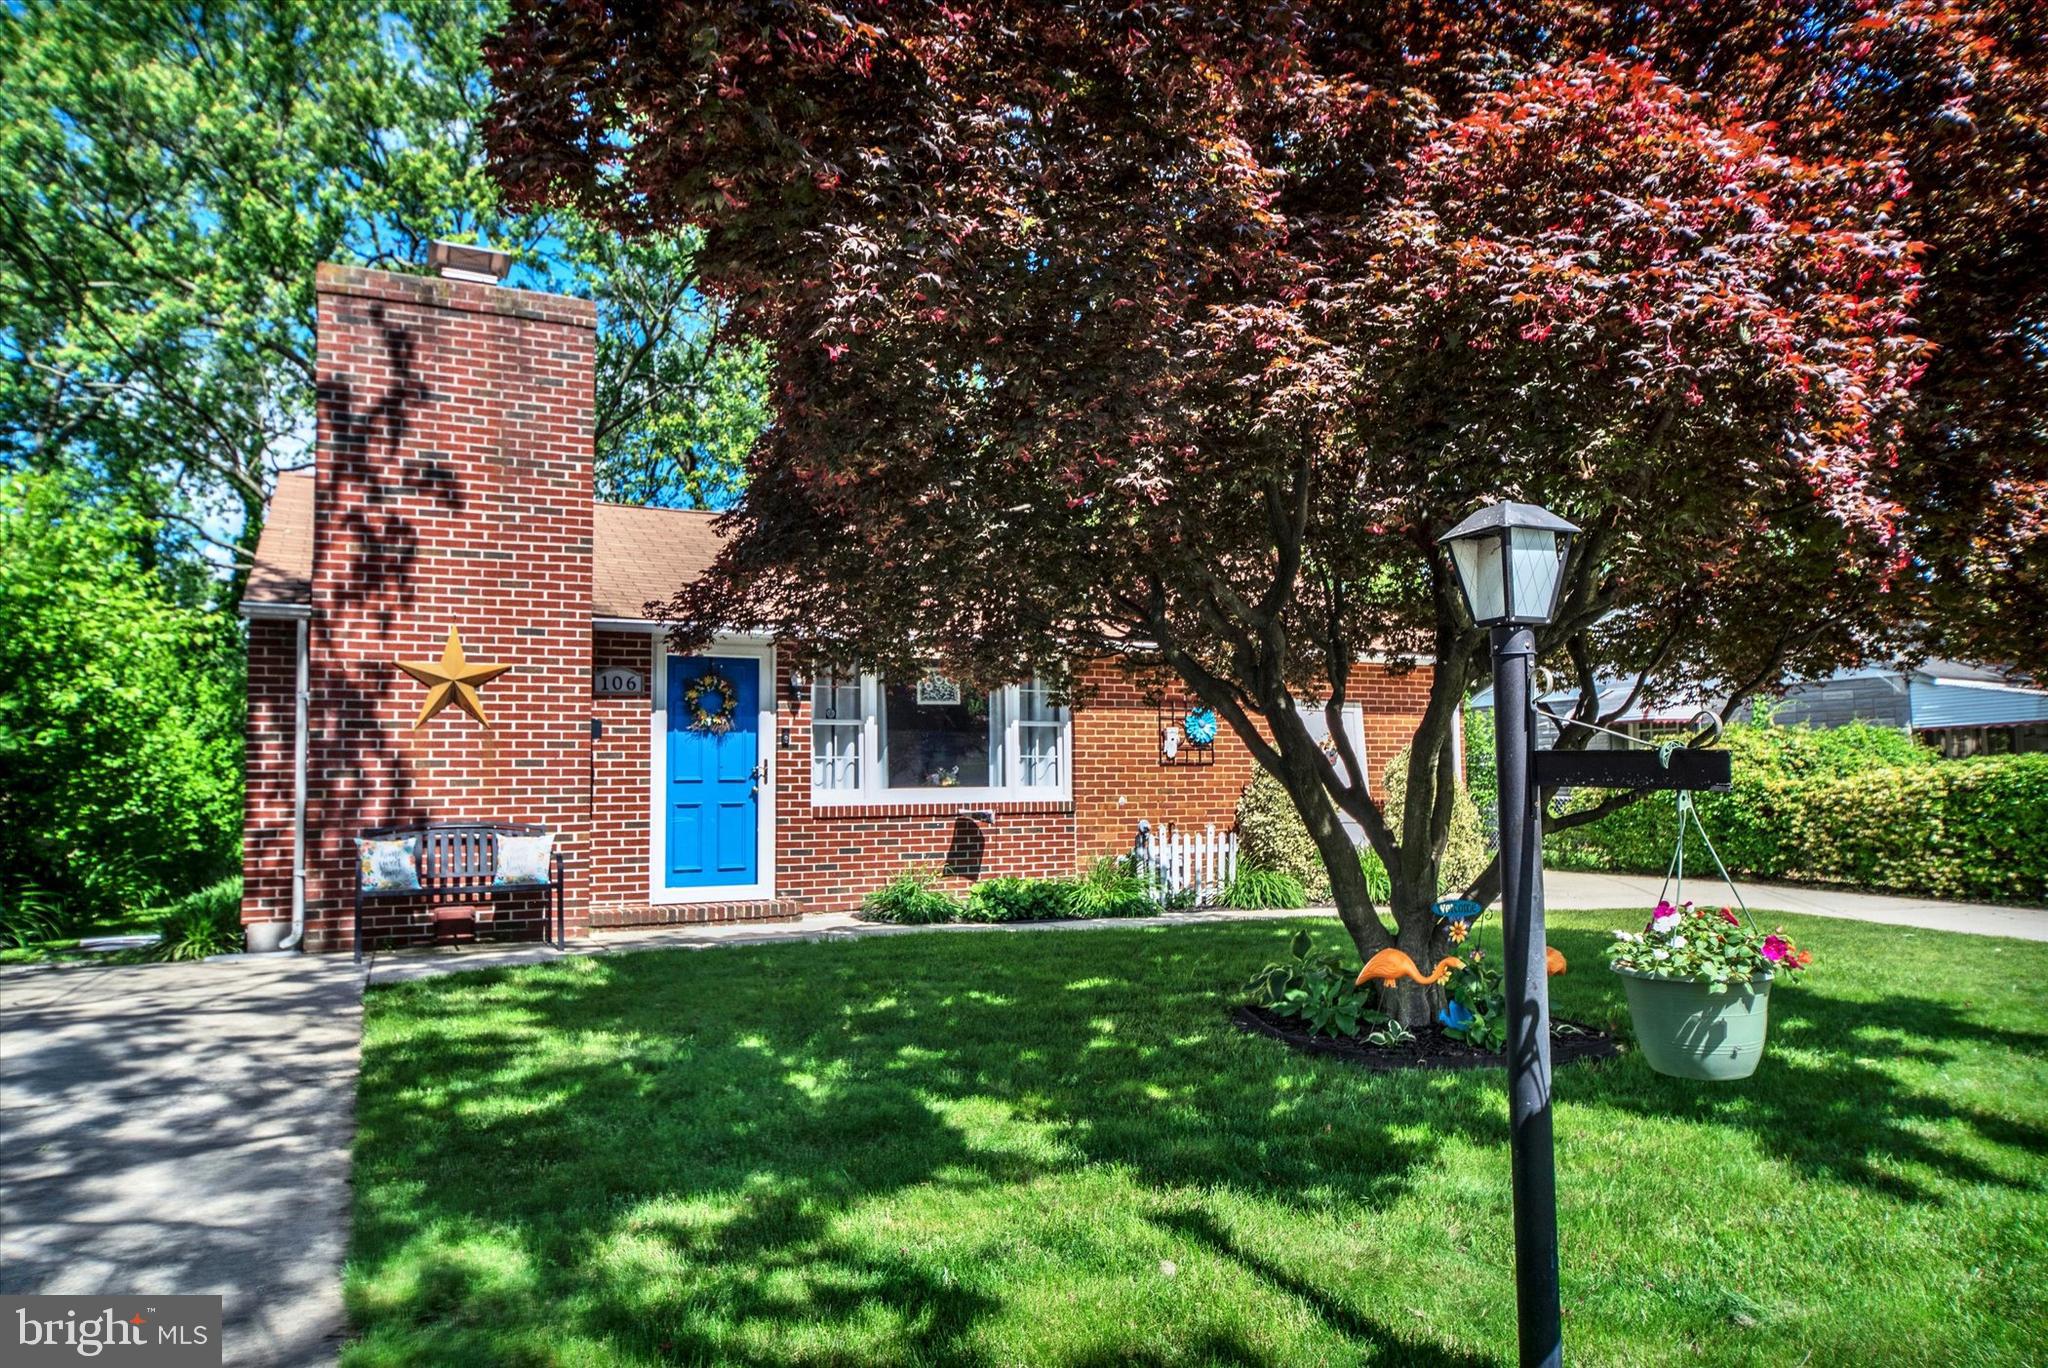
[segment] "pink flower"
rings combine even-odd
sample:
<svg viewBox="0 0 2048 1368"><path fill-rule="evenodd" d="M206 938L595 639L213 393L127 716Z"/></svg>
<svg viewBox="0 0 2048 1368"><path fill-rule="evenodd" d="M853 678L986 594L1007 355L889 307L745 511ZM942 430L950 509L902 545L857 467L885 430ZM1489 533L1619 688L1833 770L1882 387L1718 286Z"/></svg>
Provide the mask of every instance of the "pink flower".
<svg viewBox="0 0 2048 1368"><path fill-rule="evenodd" d="M1784 959L1790 948L1789 942L1779 935L1773 934L1766 937L1761 950L1763 957L1775 963Z"/></svg>

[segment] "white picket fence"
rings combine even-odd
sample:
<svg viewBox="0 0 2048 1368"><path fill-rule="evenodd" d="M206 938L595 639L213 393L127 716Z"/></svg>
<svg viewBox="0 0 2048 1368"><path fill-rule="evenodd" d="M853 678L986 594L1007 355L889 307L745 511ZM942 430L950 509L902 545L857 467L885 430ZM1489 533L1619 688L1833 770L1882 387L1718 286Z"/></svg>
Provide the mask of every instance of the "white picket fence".
<svg viewBox="0 0 2048 1368"><path fill-rule="evenodd" d="M1184 901L1191 892L1194 906L1209 906L1220 902L1236 874L1239 840L1234 832L1219 832L1213 824L1199 831L1141 820L1132 854L1135 870L1151 884L1155 901Z"/></svg>

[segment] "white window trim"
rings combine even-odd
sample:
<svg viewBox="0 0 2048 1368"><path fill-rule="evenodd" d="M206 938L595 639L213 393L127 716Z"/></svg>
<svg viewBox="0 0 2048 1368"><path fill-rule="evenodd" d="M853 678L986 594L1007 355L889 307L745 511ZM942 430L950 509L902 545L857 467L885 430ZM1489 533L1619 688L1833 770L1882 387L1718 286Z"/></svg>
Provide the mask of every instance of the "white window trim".
<svg viewBox="0 0 2048 1368"><path fill-rule="evenodd" d="M1003 689L1000 707L1003 723L1000 751L1005 771L1002 785L915 788L891 788L886 785L887 766L881 704L882 683L875 675L863 672L859 675L861 711L858 769L862 782L858 789L819 789L813 782L811 800L814 808L849 807L911 807L1008 803L1064 803L1072 800L1073 736L1071 708L1059 707L1060 743L1060 773L1057 785L1026 787L1020 783L1019 689L1014 685ZM816 699L819 675L810 677L811 698ZM815 714L810 744L815 751Z"/></svg>
<svg viewBox="0 0 2048 1368"><path fill-rule="evenodd" d="M721 637L696 655L750 658L760 663L758 751L764 774L757 791L757 883L671 889L666 884L668 697L668 656L666 635L658 631L651 635L650 779L648 900L651 905L668 905L770 900L774 899L778 760L775 750L776 724L775 649L759 637Z"/></svg>

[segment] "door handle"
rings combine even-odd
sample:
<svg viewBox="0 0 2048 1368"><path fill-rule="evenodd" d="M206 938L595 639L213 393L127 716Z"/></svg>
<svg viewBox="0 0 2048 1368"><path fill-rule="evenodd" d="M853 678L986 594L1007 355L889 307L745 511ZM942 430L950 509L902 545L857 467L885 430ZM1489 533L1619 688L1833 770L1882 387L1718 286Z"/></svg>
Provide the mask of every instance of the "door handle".
<svg viewBox="0 0 2048 1368"><path fill-rule="evenodd" d="M765 760L758 763L751 772L750 777L752 784L757 788L765 784L767 777L767 766Z"/></svg>

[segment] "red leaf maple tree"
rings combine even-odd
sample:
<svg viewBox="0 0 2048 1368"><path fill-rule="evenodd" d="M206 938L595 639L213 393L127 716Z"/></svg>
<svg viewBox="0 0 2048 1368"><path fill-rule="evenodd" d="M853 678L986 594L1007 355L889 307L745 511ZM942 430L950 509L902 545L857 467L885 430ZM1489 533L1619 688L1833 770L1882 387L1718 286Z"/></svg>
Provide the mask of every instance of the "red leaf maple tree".
<svg viewBox="0 0 2048 1368"><path fill-rule="evenodd" d="M2006 235L2040 214L1977 160L2012 161L2041 125L2002 114L1956 129L1953 64L1982 70L1984 86L2039 92L2037 52L2013 50L2018 13L1927 6L1763 7L1731 33L1706 5L1632 9L1230 3L1181 9L1097 4L517 3L490 55L499 94L489 138L498 175L519 202L572 203L631 233L702 227L701 277L774 356L774 410L717 566L670 605L682 644L746 623L816 658L904 674L934 666L989 683L1106 656L1175 677L1216 711L1291 794L1331 872L1337 906L1362 955L1395 944L1425 964L1444 949L1432 915L1454 786L1453 720L1486 663L1435 538L1476 505L1505 496L1544 504L1580 524L1558 616L1538 647L1576 681L1626 671L1645 690L1710 683L1736 708L1783 678L1914 645L1998 555L2013 579L2038 570L2040 397L2009 376L2020 342L1959 342L1977 278L2005 271L1975 311L2023 335L2041 265L2008 260ZM1436 666L1395 829L1339 723L1352 663L1365 655ZM1358 823L1392 877L1391 907L1374 906L1340 818ZM1903 8L1929 12L1942 37L1905 40L1864 21ZM1966 209L1921 203L1916 174L1949 188ZM1925 77L1915 94L1874 56L1878 45ZM2010 622L1966 629L1987 644L2019 641ZM1334 756L1310 732L1309 710L1325 710ZM1430 1008L1418 993L1397 1004L1411 1023ZM1945 365L1933 412L1915 401ZM1937 264L1952 297L1926 299Z"/></svg>

